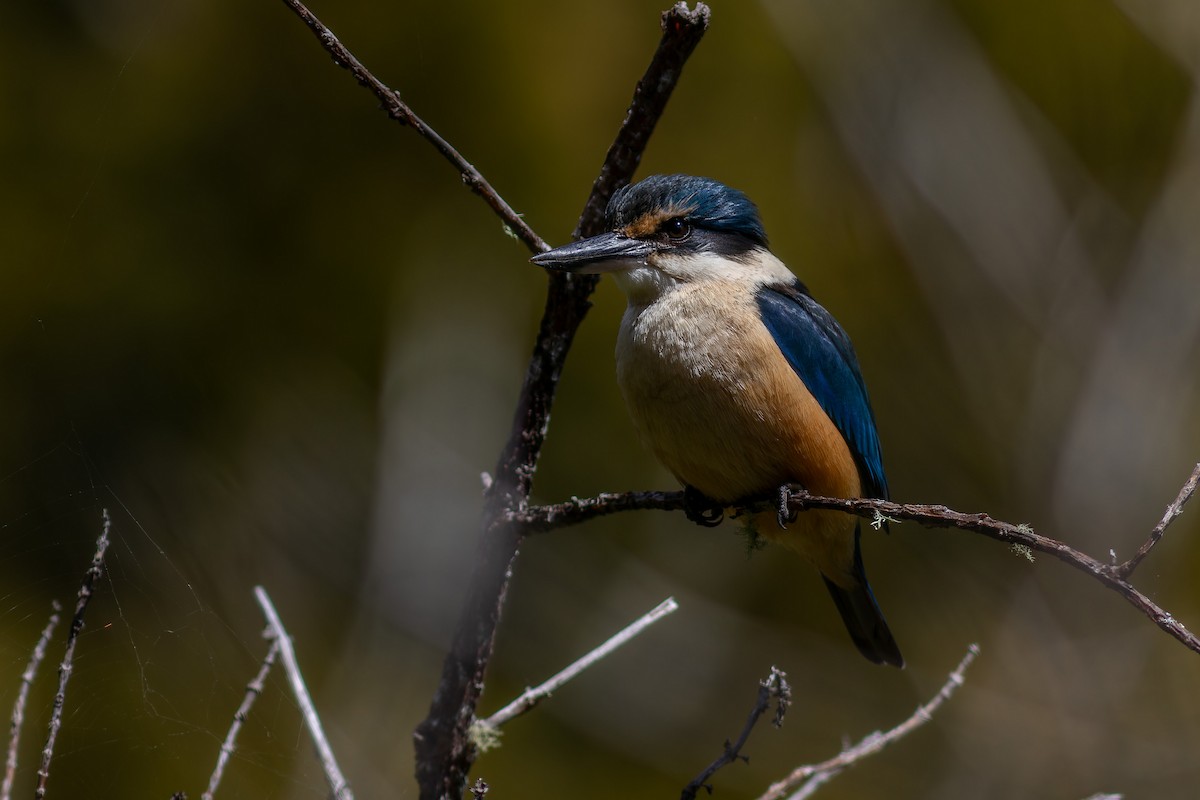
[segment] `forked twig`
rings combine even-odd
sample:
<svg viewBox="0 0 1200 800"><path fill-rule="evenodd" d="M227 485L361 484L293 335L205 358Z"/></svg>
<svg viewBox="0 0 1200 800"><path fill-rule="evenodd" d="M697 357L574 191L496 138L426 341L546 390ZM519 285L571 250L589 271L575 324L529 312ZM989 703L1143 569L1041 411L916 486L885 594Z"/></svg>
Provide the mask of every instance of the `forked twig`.
<svg viewBox="0 0 1200 800"><path fill-rule="evenodd" d="M538 686L529 688L507 705L485 719L479 720L477 724L496 729L514 718L526 713L559 688L588 668L634 638L656 622L677 610L678 605L674 598L668 598L599 646Z"/></svg>
<svg viewBox="0 0 1200 800"><path fill-rule="evenodd" d="M782 780L773 784L757 800L801 800L810 796L823 783L861 760L878 752L888 745L905 736L931 720L933 715L963 683L965 672L979 654L978 644L972 644L964 657L935 696L928 702L918 707L910 717L889 731L872 733L853 746L842 751L839 755L817 764L798 767Z"/></svg>
<svg viewBox="0 0 1200 800"><path fill-rule="evenodd" d="M24 718L24 711L31 687L41 663L45 656L49 641L60 619L61 604L55 599L52 603L52 612L46 625L35 645L29 661L21 678L21 684L14 702L10 725L10 732L4 781L0 787L0 800L11 800L11 794L17 768L20 733Z"/></svg>
<svg viewBox="0 0 1200 800"><path fill-rule="evenodd" d="M62 724L62 717L67 685L71 675L75 646L84 625L84 616L97 582L103 574L105 556L109 543L111 520L107 509L102 509L102 531L97 540L97 548L77 595L77 601L67 638L63 659L59 668L59 682L53 705L40 767L37 773L38 777L35 793L37 800L45 798L50 765L57 736Z"/></svg>
<svg viewBox="0 0 1200 800"><path fill-rule="evenodd" d="M301 673L290 637L283 625L281 619L265 589L256 585L254 592L275 641L279 647L279 655L294 695L318 754L333 796L337 800L353 800L354 795L338 765Z"/></svg>
<svg viewBox="0 0 1200 800"><path fill-rule="evenodd" d="M786 674L773 666L768 676L759 683L759 690L755 704L737 740L732 743L726 740L722 754L686 786L681 795L681 800L693 800L701 789L706 789L711 795L712 787L707 782L715 773L725 766L738 760L748 761L748 757L743 755L741 751L758 721L768 708L772 699L776 700L777 705L772 724L777 728L781 726L791 701L791 688L786 679Z"/></svg>
<svg viewBox="0 0 1200 800"><path fill-rule="evenodd" d="M1127 579L1152 549L1162 538L1168 526L1182 513L1183 507L1195 492L1200 482L1200 463L1197 463L1190 476L1181 489L1177 497L1167 508L1163 516L1134 556L1123 563L1114 567L1114 572L1120 579Z"/></svg>

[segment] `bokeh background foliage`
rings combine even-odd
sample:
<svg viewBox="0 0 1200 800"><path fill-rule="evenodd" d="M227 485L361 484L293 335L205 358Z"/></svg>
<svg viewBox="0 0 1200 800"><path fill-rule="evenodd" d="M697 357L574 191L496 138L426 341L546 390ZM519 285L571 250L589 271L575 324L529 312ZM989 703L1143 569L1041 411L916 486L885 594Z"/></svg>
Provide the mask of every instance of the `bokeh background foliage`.
<svg viewBox="0 0 1200 800"><path fill-rule="evenodd" d="M412 794L410 731L425 712L467 580L480 506L480 481L502 444L542 301L543 276L427 146L385 119L278 2L66 0L9 5L0 32L0 231L0 669L0 706L7 709L52 597L71 600L106 505L117 519L109 571L83 638L49 789L59 797L199 795L243 686L265 649L250 587L267 585L291 629L334 745L361 797ZM1024 521L1093 553L1130 553L1154 523L1200 454L1200 133L1197 100L1200 18L1190 0L883 0L721 3L648 152L642 170L711 174L757 199L775 248L853 335L873 397L894 495ZM740 726L759 680L773 663L789 672L797 699L785 729L754 734L751 762L718 775L720 797L750 797L795 764L832 755L843 740L896 722L937 688L972 640L984 648L964 690L929 728L823 789L825 798L1084 797L1100 789L1151 798L1192 797L1200 779L1200 661L1097 585L1045 559L1032 565L975 536L897 526L864 542L869 573L910 665L904 672L875 669L853 651L815 574L782 551L746 556L733 526L701 531L676 515L642 513L532 540L523 550L484 704L490 711L671 594L683 610L511 728L476 768L500 796L671 797ZM657 37L658 2L449 4L330 2L314 8L364 61L463 151L547 240L564 242ZM535 492L540 499L672 484L636 442L614 386L611 349L623 299L604 282L566 370ZM223 796L320 797L326 793L291 701L275 681L254 711ZM1136 579L1192 629L1200 625L1200 515L1192 508ZM29 788L54 681L45 667L26 729L21 791Z"/></svg>

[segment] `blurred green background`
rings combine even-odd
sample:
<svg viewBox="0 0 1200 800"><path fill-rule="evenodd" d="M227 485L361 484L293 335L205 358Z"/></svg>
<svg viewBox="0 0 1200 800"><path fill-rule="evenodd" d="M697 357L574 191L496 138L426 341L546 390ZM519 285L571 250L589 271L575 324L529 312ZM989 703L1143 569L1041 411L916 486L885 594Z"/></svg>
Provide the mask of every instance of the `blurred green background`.
<svg viewBox="0 0 1200 800"><path fill-rule="evenodd" d="M544 276L425 143L387 119L278 1L62 0L8 5L0 35L0 277L0 709L8 709L53 597L72 604L106 506L115 520L108 576L88 613L49 786L51 798L200 796L233 713L266 648L251 588L265 585L289 626L334 747L359 797L414 796L410 732L426 712L469 575L481 504L480 479L502 447L543 301ZM854 337L876 409L894 498L985 511L1100 555L1134 551L1200 457L1200 19L1191 0L903 0L717 2L710 31L690 62L640 171L710 174L758 201L774 247ZM749 762L717 775L718 798L752 798L794 766L834 755L844 741L899 722L938 688L972 641L983 649L962 690L930 725L825 787L819 797L977 798L1194 797L1200 774L1200 660L1098 584L1044 557L1032 564L980 536L898 525L863 542L869 574L910 666L904 672L873 667L854 651L815 573L782 550L746 555L734 525L701 530L679 516L643 512L533 539L523 547L482 708L490 713L671 594L683 609L524 718L476 766L498 797L673 797L737 732L770 665L787 671L796 702L783 730L757 729ZM544 238L564 242L658 37L659 2L368 3L357 0L313 7L349 47L476 165ZM624 300L604 281L568 364L535 488L537 500L673 484L636 441L614 384L612 346ZM219 797L321 798L327 793L294 704L276 675L253 712ZM1136 583L1193 629L1200 628L1200 509L1190 508L1136 576ZM42 667L25 727L17 796L31 794L62 640Z"/></svg>

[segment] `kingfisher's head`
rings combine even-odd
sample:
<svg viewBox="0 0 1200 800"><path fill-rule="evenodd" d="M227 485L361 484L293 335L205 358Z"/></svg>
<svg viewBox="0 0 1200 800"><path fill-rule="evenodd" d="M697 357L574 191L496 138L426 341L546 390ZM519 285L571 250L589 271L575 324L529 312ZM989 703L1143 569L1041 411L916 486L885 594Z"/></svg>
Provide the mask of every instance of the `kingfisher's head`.
<svg viewBox="0 0 1200 800"><path fill-rule="evenodd" d="M655 296L674 284L708 280L751 280L762 277L763 255L769 256L766 236L755 205L741 192L709 178L680 175L655 175L621 189L612 196L606 212L605 232L534 256L531 261L544 267L588 274L611 272L630 298L648 292Z"/></svg>

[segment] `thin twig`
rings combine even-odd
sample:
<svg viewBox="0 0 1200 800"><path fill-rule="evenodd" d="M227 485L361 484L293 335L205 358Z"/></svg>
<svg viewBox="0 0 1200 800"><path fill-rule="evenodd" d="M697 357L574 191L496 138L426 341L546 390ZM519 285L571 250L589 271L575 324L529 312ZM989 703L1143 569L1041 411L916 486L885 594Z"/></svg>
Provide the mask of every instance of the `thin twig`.
<svg viewBox="0 0 1200 800"><path fill-rule="evenodd" d="M257 697L261 695L267 676L274 664L281 647L278 633L273 628L270 646L257 674L247 685L242 702L234 715L233 721L222 744L217 762L212 773L206 790L201 796L202 800L212 800L215 793L222 779L224 771L234 751L237 737Z"/></svg>
<svg viewBox="0 0 1200 800"><path fill-rule="evenodd" d="M1051 556L1092 577L1119 594L1160 628L1194 652L1200 653L1200 639L1172 616L1127 581L1118 576L1114 568L1060 541L1036 534L1028 525L1017 525L996 520L985 514L966 514L938 505L899 504L876 500L844 500L815 497L802 492L793 497L790 507L796 510L815 508L837 509L874 519L878 513L890 519L913 521L931 527L952 527L977 533L1010 544L1020 545Z"/></svg>
<svg viewBox="0 0 1200 800"><path fill-rule="evenodd" d="M292 641L264 587L256 586L254 592L276 642L279 646L279 655L322 765L333 796L337 800L353 800L353 794L337 763L299 668Z"/></svg>
<svg viewBox="0 0 1200 800"><path fill-rule="evenodd" d="M1154 528L1147 539L1132 558L1113 569L1118 578L1127 579L1151 550L1160 541L1169 525L1182 513L1183 507L1195 492L1200 481L1200 463L1197 463L1190 476L1181 489L1177 497L1167 508L1161 520Z"/></svg>
<svg viewBox="0 0 1200 800"><path fill-rule="evenodd" d="M707 782L718 770L739 759L748 763L748 757L741 754L741 750L745 745L753 729L770 704L772 697L777 700L776 713L771 723L777 728L781 727L784 717L791 701L791 688L786 679L786 674L772 666L770 673L759 685L759 690L755 704L737 740L731 744L727 739L722 754L686 786L681 795L681 800L693 800L701 788L705 789L711 794L712 786Z"/></svg>
<svg viewBox="0 0 1200 800"><path fill-rule="evenodd" d="M1160 628L1194 652L1200 653L1200 639L1123 577L1119 567L1104 563L1058 540L1037 534L1028 525L1003 522L981 513L964 513L939 505L903 504L877 499L845 499L817 496L793 486L789 499L789 509L796 512L817 509L837 510L873 520L910 521L929 527L956 528L1049 555L1092 577L1119 594ZM509 521L531 532L542 532L577 524L609 514L641 509L682 510L686 507L684 492L611 493L552 505L528 507L509 513ZM776 498L763 496L734 504L738 514L776 509ZM1176 516L1174 503L1167 513L1172 519ZM1180 495L1185 500L1190 480Z"/></svg>
<svg viewBox="0 0 1200 800"><path fill-rule="evenodd" d="M520 526L529 534L548 532L560 528L579 524L596 518L626 511L650 510L676 511L685 509L684 491L633 491L601 493L592 497L583 498L573 497L569 500L558 504L532 506L508 512L508 521Z"/></svg>
<svg viewBox="0 0 1200 800"><path fill-rule="evenodd" d="M75 645L84 625L84 615L98 581L103 574L105 556L109 543L111 520L107 509L102 509L102 529L97 541L96 550L77 595L77 601L67 638L63 659L59 668L59 682L53 705L40 767L37 773L38 777L35 793L37 800L45 797L49 773L49 768L57 735L61 727L66 688L71 675Z"/></svg>
<svg viewBox="0 0 1200 800"><path fill-rule="evenodd" d="M614 191L630 181L638 166L649 140L680 78L683 67L707 30L711 11L705 3L697 2L694 10L689 10L687 3L680 1L662 14L660 21L663 35L650 64L636 87L624 121L605 157L572 237L576 238L597 234L609 200Z"/></svg>
<svg viewBox="0 0 1200 800"><path fill-rule="evenodd" d="M653 624L678 609L678 605L674 598L668 598L602 644L537 687L529 688L506 706L485 719L480 720L478 724L496 729L516 717L526 713L562 686L588 668L637 636Z"/></svg>
<svg viewBox="0 0 1200 800"><path fill-rule="evenodd" d="M12 711L5 775L3 783L0 787L0 800L10 800L18 762L18 750L21 728L23 724L24 711L35 676L45 656L49 641L60 619L61 605L57 600L52 600L52 612L45 627L36 643L26 668L22 675L21 682Z"/></svg>
<svg viewBox="0 0 1200 800"><path fill-rule="evenodd" d="M787 796L791 800L798 800L809 797L816 788L830 778L913 731L931 720L933 715L964 681L964 673L979 654L978 644L972 644L964 657L937 694L927 703L918 707L910 717L889 731L872 733L855 745L843 751L837 756L817 764L798 767L784 779L772 785L758 800L779 800Z"/></svg>
<svg viewBox="0 0 1200 800"><path fill-rule="evenodd" d="M434 147L459 172L463 183L483 199L513 234L535 253L549 249L547 244L536 234L486 180L474 166L402 101L399 92L389 87L373 75L300 0L282 0L285 4L306 24L336 64L350 72L357 82L375 95L390 118L411 128Z"/></svg>

